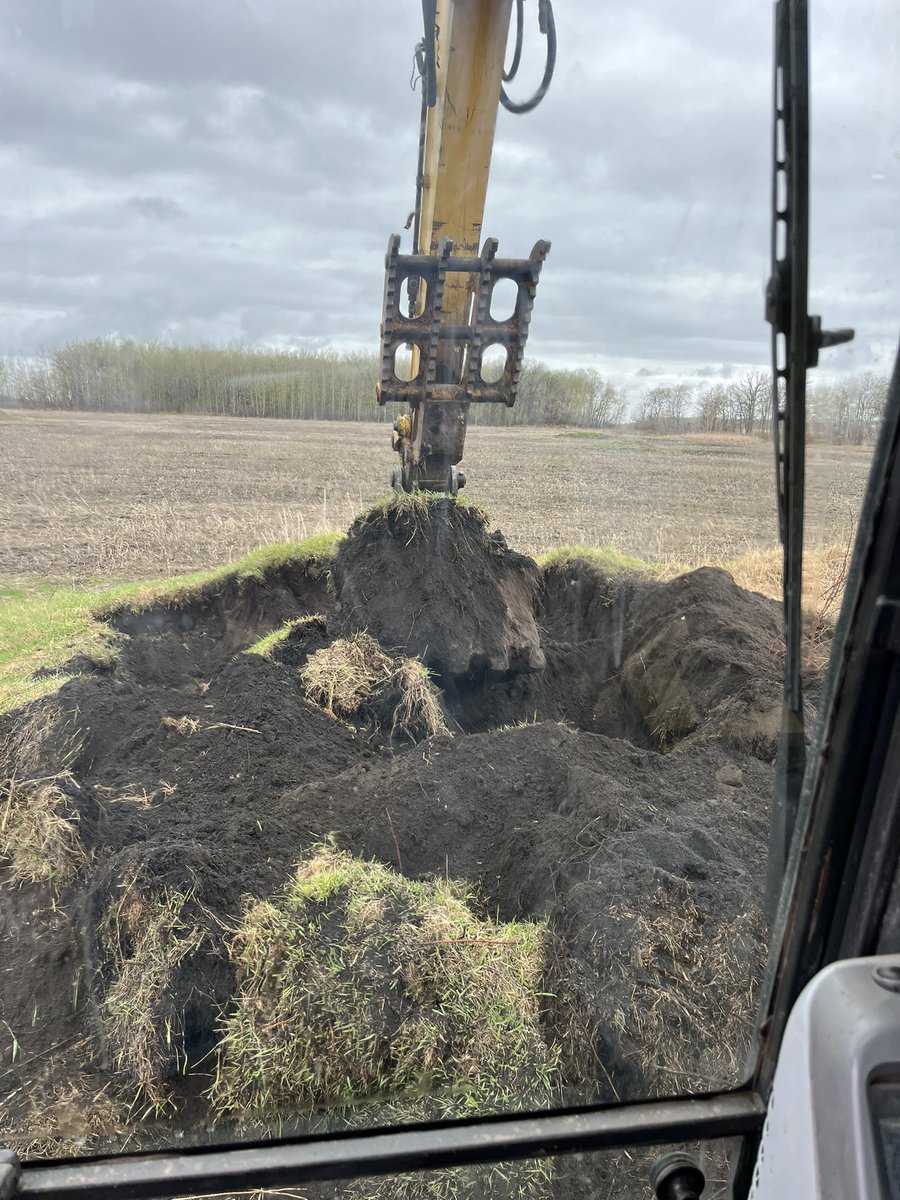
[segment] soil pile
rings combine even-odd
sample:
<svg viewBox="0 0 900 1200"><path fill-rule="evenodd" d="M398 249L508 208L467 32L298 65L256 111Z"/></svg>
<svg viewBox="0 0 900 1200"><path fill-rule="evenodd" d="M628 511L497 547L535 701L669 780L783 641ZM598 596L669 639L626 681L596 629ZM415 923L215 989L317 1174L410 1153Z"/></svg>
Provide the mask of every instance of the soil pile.
<svg viewBox="0 0 900 1200"><path fill-rule="evenodd" d="M511 552L462 506L439 500L407 549L409 509L397 504L356 524L335 563L335 591L289 567L231 588L113 618L122 643L112 671L83 670L51 697L4 717L0 726L0 844L6 877L0 891L1 1008L17 1046L0 1064L3 1140L46 1154L221 1138L248 1131L247 1121L215 1108L216 1073L247 1049L226 1037L247 998L248 912L285 913L285 887L324 845L344 863L375 860L391 883L380 907L334 884L335 907L315 916L323 935L310 961L320 974L353 923L399 914L380 943L404 963L423 960L420 907L405 883L464 881L468 914L439 943L510 941L512 925L541 931L541 1001L528 1030L543 1039L528 1061L558 1064L558 1096L568 1101L633 1098L738 1082L767 933L760 913L772 775L770 721L779 697L778 605L740 590L724 572L701 570L666 583L641 575L610 577L588 561L572 560L543 569ZM372 1052L388 1088L398 1057L390 1048L411 1002L399 994L381 1033L367 1016ZM527 1102L500 1073L495 1090L477 1085L473 1106L483 1111ZM553 1193L567 1197L595 1192L599 1175L559 1165ZM289 926L272 917L266 961L297 962ZM385 995L384 964L368 941L359 959L372 996ZM446 999L415 1010L436 1046L449 1016ZM327 1120L376 1120L383 1101L373 1087L374 1104ZM284 979L248 1002L276 1010ZM394 720L414 683L414 718ZM497 978L472 970L486 996ZM271 1115L309 1128L309 1114ZM423 1058L417 1079L437 1078ZM475 1177L473 1195L494 1193Z"/></svg>
<svg viewBox="0 0 900 1200"><path fill-rule="evenodd" d="M384 646L402 649L442 676L462 676L474 671L501 673L541 670L545 663L534 613L541 575L532 560L509 549L500 533L488 534L485 514L477 508L448 499L426 500L417 496L406 496L358 517L339 548L333 567L342 626L350 631L367 630Z"/></svg>

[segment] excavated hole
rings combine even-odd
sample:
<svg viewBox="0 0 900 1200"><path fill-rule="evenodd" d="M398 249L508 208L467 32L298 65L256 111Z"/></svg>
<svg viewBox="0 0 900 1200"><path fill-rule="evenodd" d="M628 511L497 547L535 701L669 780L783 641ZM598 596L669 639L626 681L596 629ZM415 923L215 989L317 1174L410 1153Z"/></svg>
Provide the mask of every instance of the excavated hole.
<svg viewBox="0 0 900 1200"><path fill-rule="evenodd" d="M141 611L123 610L109 618L111 626L127 638L122 645L116 673L142 684L158 684L174 688L184 687L200 679L206 680L235 655L289 620L309 614L333 612L334 602L323 577L312 577L298 568L286 567L261 579L246 578L222 587L211 586L198 598L176 605L157 605Z"/></svg>
<svg viewBox="0 0 900 1200"><path fill-rule="evenodd" d="M108 906L128 882L123 863L165 861L165 848L182 845L184 861L197 862L197 889L176 879L178 897L142 882L151 903L177 904L188 932L198 927L205 941L175 972L172 996L194 987L180 1027L182 1061L193 1062L216 1041L215 1017L229 985L222 964L224 933L240 915L244 899L275 896L304 854L328 837L360 857L374 857L414 880L431 874L471 883L483 917L547 919L561 956L559 1008L593 1033L580 1051L588 1098L637 1095L738 1082L721 1056L723 1019L704 1009L703 946L736 946L735 954L715 966L719 995L733 998L738 1027L766 940L758 915L762 895L774 730L767 723L779 700L779 606L738 589L723 571L699 571L666 584L642 578L610 579L588 563L538 568L494 541L485 547L487 571L496 560L509 579L538 580L538 610L530 615L516 599L517 638L508 646L499 627L476 631L496 663L507 657L517 669L450 670L431 664L452 736L392 745L308 702L300 674L311 656L354 633L324 581L290 569L207 593L178 607L118 613L111 622L123 636L119 661L108 675L84 671L54 697L0 722L0 756L37 715L78 726L56 759L48 748L34 774L66 774L64 800L84 855L64 893L47 891L48 914L62 904L82 933L82 949L95 943ZM387 555L377 549L354 584L353 623L365 628L378 605L422 638L425 615L454 634L467 577L461 563L452 600L439 588L393 592ZM14 1027L29 1030L34 995L69 993L75 956L44 958L0 980L0 1006ZM113 978L109 968L83 991L79 1008L27 1033L21 1061L38 1062L45 1048L75 1032L93 1039ZM208 1122L202 1087L190 1078L166 1082L182 1098L181 1129ZM647 1010L694 1040L676 1055L645 1037ZM299 622L263 656L242 651L287 622ZM378 638L386 655L421 652L395 634ZM14 919L10 889L0 888L0 918ZM103 903L95 912L86 901L104 878ZM472 660L469 642L452 646L456 662ZM658 1077L654 1063L668 1055L675 1075ZM446 542L449 517L432 524ZM34 1083L23 1066L16 1087ZM497 603L482 620L498 621Z"/></svg>

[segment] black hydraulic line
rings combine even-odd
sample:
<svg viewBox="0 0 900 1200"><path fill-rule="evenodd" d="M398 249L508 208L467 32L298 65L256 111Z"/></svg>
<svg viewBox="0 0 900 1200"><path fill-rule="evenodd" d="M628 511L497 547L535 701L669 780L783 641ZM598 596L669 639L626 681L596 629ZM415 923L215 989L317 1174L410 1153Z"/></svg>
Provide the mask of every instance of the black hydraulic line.
<svg viewBox="0 0 900 1200"><path fill-rule="evenodd" d="M522 114L532 111L542 101L548 90L554 74L557 52L557 40L555 22L551 0L539 0L539 17L540 29L547 39L547 47L545 65L542 81L535 93L527 100L520 102L512 101L501 84L500 98L501 104L511 113ZM517 30L517 45L510 76L504 75L504 79L512 78L518 69L518 60L521 51L519 26ZM517 21L521 14L517 8Z"/></svg>
<svg viewBox="0 0 900 1200"><path fill-rule="evenodd" d="M437 0L422 0L423 20L424 30L423 43L424 57L423 90L426 107L433 107L436 102L436 66L435 43L437 4Z"/></svg>
<svg viewBox="0 0 900 1200"><path fill-rule="evenodd" d="M523 45L524 21L524 0L516 0L516 38L512 63L508 70L504 69L502 77L504 82L510 82L516 77L520 65Z"/></svg>
<svg viewBox="0 0 900 1200"><path fill-rule="evenodd" d="M422 93L416 183L416 196L413 222L413 253L422 252L419 242L420 232L422 191L424 184L424 163L427 110L436 104L436 63L435 44L436 22L436 0L422 0L423 22L424 27L423 38L416 50L416 62L422 81ZM410 311L414 313L417 300L414 283L411 279L408 283L410 303Z"/></svg>
<svg viewBox="0 0 900 1200"><path fill-rule="evenodd" d="M422 194L424 183L424 171L425 139L428 107L426 85L423 77L423 85L420 118L419 140L416 179L416 196L414 213L413 236L413 253L420 253L424 250L419 244L421 217L421 210ZM410 299L414 303L414 298L411 294Z"/></svg>

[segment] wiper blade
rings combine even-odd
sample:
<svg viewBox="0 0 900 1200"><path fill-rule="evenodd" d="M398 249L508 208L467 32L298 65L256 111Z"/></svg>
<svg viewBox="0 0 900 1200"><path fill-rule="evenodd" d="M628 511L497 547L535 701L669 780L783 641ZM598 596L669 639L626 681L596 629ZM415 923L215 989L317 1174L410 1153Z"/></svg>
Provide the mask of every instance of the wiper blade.
<svg viewBox="0 0 900 1200"><path fill-rule="evenodd" d="M776 0L775 33L771 270L766 296L766 317L772 328L773 411L778 519L783 552L783 614L785 645L784 700L769 855L768 898L770 911L774 911L780 891L806 764L806 752L801 671L802 661L802 599L806 410L806 371L817 364L820 349L852 340L853 329L822 330L820 317L808 313L809 144L809 61L807 0Z"/></svg>

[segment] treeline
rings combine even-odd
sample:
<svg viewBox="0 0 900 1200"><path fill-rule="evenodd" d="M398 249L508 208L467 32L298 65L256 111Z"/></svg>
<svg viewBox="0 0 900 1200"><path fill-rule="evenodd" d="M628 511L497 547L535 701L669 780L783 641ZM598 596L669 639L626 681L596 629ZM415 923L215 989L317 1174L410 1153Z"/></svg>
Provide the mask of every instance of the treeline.
<svg viewBox="0 0 900 1200"><path fill-rule="evenodd" d="M640 398L634 410L634 423L637 428L656 433L725 432L770 435L772 422L772 378L768 372L752 371L733 381L696 388L684 382L649 388ZM887 400L888 378L872 371L844 378L836 383L817 384L811 381L807 394L807 426L810 439L840 444L872 444L876 438Z"/></svg>
<svg viewBox="0 0 900 1200"><path fill-rule="evenodd" d="M0 360L0 395L25 407L109 412L184 413L300 419L366 421L392 419L393 413L379 408L373 395L380 364L375 354L327 351L270 350L202 345L190 347L115 339L70 342L34 360ZM538 362L525 362L516 405L511 409L496 405L473 405L471 423L502 425L576 425L600 427L619 424L626 418L626 395L592 370L554 370Z"/></svg>
<svg viewBox="0 0 900 1200"><path fill-rule="evenodd" d="M240 346L184 346L106 338L71 342L32 360L0 360L0 402L32 408L149 413L182 413L323 420L377 421L393 419L393 411L379 408L373 395L380 364L375 353L253 349ZM632 421L637 428L653 433L720 432L769 434L772 420L771 379L767 371L750 371L735 380L698 387L685 382L647 388L630 410L625 392L591 369L565 370L526 360L521 376L517 402L511 410L499 405L472 405L470 423L492 425L555 425L604 428ZM830 384L811 383L808 395L809 436L838 444L873 443L885 409L888 378L868 371Z"/></svg>

